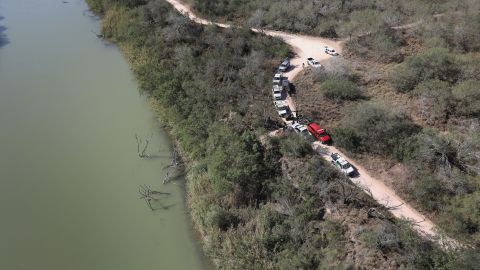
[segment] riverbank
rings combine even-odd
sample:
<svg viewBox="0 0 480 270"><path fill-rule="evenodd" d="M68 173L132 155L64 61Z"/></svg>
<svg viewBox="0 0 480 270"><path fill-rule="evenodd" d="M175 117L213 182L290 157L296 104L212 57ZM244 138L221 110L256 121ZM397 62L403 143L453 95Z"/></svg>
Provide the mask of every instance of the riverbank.
<svg viewBox="0 0 480 270"><path fill-rule="evenodd" d="M271 105L271 77L277 64L288 54L289 50L280 40L253 33L245 29L220 29L214 26L200 26L177 13L164 1L152 1L140 6L109 6L99 0L103 13L103 34L123 46L142 91L156 101L158 115L170 125L173 136L178 139L188 161L187 195L194 223L203 236L205 251L221 269L244 269L333 268L360 267L381 269L414 268L431 268L435 265L454 264L456 259L447 256L429 242L421 239L403 222L392 218L386 210L371 200L343 176L311 151L310 146L300 137L293 135L261 142L258 138L268 130L280 124ZM376 212L372 217L371 208Z"/></svg>

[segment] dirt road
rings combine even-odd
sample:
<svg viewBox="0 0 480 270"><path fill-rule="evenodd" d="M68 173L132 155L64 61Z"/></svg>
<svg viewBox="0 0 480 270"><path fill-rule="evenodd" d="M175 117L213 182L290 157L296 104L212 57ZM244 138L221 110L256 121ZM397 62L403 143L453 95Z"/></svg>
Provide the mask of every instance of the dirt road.
<svg viewBox="0 0 480 270"><path fill-rule="evenodd" d="M411 220L415 224L414 229L424 236L434 239L443 246L455 243L454 240L447 238L440 239L440 236L436 229L435 224L415 209L396 194L395 191L385 185L382 181L371 176L365 169L336 148L332 146L324 146L319 143L314 143L313 147L318 152L327 160L330 160L329 154L334 152L338 153L350 162L357 170L359 174L356 178L351 178L352 182L363 189L375 199L379 203L387 207L394 216ZM341 54L341 42L323 38L286 33L278 31L264 30L264 34L280 38L292 47L296 55L291 61L293 68L288 72L284 74L291 81L302 69L302 63L306 63L306 57L312 57L320 61L326 60L333 56L324 53L324 46L328 46L334 49ZM190 7L177 0L165 0L171 4L179 11L197 23L206 25L213 24L226 28L232 27L230 25L211 22L205 19L197 17L191 10ZM292 105L292 110L294 110L294 105L292 100L288 97L287 101ZM262 32L257 29L251 29L256 32Z"/></svg>
<svg viewBox="0 0 480 270"><path fill-rule="evenodd" d="M427 237L434 237L436 234L435 229L435 225L403 200L391 189L385 185L382 181L371 176L368 173L363 167L347 157L346 155L336 148L332 146L327 146L323 145L319 142L315 142L313 146L314 150L318 152L323 157L328 160L330 160L330 153L338 153L352 164L359 174L355 177L350 178L354 183L368 193L379 203L388 208L393 215L399 218L405 218L411 220L418 225L415 229Z"/></svg>

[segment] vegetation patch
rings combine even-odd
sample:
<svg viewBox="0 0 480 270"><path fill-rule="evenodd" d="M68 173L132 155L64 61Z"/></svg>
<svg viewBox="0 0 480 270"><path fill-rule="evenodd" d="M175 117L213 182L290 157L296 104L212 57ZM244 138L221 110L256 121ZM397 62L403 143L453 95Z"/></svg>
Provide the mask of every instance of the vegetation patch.
<svg viewBox="0 0 480 270"><path fill-rule="evenodd" d="M323 82L320 87L325 97L336 101L347 100L355 100L361 98L362 96L357 86L352 82L348 80L336 79L331 79Z"/></svg>
<svg viewBox="0 0 480 270"><path fill-rule="evenodd" d="M188 199L194 221L203 237L206 251L220 269L343 269L347 268L410 269L464 269L474 261L476 254L444 252L430 242L420 238L404 223L391 217L387 211L374 202L343 175L317 155L297 136L289 136L260 143L259 136L277 120L271 98L271 77L275 68L288 53L290 49L279 40L263 36L241 28L223 29L213 26L201 27L171 9L170 5L161 0L138 1L134 0L87 0L95 10L104 14L103 27L104 36L118 43L128 58L143 93L156 101L160 117L172 127L172 131L190 162L188 166ZM417 127L407 116L370 103L363 103L339 126L337 140L343 138L342 146L354 145L350 150L396 155L406 163L414 159L415 142L425 140L431 143L422 148L431 157L427 172L435 177L442 167L438 160L447 160L453 169L452 174L469 172L462 183L445 186L447 194L441 193L442 198L451 198L450 192L466 183L463 195L446 207L469 226L459 226L455 230L477 237L473 207L477 204L474 181L475 159L470 156L462 157L463 148L445 149L436 145L449 145L421 136ZM248 2L211 1L212 5L223 5L226 10L251 9ZM336 17L325 14L322 20L330 18L329 27L310 24L313 29L320 27L332 35L337 32L335 25ZM279 10L285 9L281 5L305 5L303 1L280 1L276 4L266 1ZM285 22L295 29L300 25L291 20L271 16L281 23ZM346 17L355 9L354 2L345 2ZM224 11L208 5L209 10L218 14ZM376 216L368 215L371 208L383 214ZM318 19L310 18L301 23L308 25ZM412 138L411 145L404 143L403 139ZM307 5L308 8L317 8L322 5ZM399 149L399 145L406 145L405 150ZM356 81L347 76L345 80Z"/></svg>
<svg viewBox="0 0 480 270"><path fill-rule="evenodd" d="M338 127L334 131L337 144L352 153L360 153L364 152L384 155L388 155L393 153L397 145L405 139L418 132L419 128L404 113L391 111L384 105L365 102L359 104L346 116Z"/></svg>

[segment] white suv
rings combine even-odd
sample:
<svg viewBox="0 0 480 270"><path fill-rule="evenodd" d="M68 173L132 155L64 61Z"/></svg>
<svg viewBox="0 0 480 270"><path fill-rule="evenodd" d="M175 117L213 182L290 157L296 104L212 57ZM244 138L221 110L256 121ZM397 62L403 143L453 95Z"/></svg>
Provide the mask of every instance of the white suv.
<svg viewBox="0 0 480 270"><path fill-rule="evenodd" d="M339 55L334 49L330 48L327 46L325 46L325 53L333 56L337 56Z"/></svg>
<svg viewBox="0 0 480 270"><path fill-rule="evenodd" d="M348 161L347 161L343 158L337 153L332 153L331 156L331 161L333 165L334 165L344 173L345 175L349 176L353 176L355 171L355 170Z"/></svg>
<svg viewBox="0 0 480 270"><path fill-rule="evenodd" d="M310 57L308 58L307 59L307 64L313 67L318 68L322 67L322 65L316 60Z"/></svg>
<svg viewBox="0 0 480 270"><path fill-rule="evenodd" d="M290 66L290 63L288 59L287 59L285 60L281 63L281 64L278 69L281 72L286 72Z"/></svg>

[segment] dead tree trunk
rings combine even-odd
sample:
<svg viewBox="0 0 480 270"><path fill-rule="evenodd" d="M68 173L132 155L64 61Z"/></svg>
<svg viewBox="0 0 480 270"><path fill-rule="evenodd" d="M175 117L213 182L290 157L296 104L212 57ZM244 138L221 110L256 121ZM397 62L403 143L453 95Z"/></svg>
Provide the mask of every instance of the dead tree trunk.
<svg viewBox="0 0 480 270"><path fill-rule="evenodd" d="M160 195L170 195L170 193L163 192L157 191L152 190L150 186L144 185L140 185L139 189L140 199L143 199L147 205L152 211L155 210L152 205L152 201L156 201L158 199L153 196Z"/></svg>
<svg viewBox="0 0 480 270"><path fill-rule="evenodd" d="M146 185L141 185L139 188L139 192L141 196L140 199L144 199L145 202L150 209L151 210L153 211L154 210L151 204L151 202L153 199L151 195L152 195L152 191L150 187Z"/></svg>
<svg viewBox="0 0 480 270"><path fill-rule="evenodd" d="M151 158L151 155L147 154L146 152L148 148L149 143L153 135L152 133L149 139L145 139L145 143L141 138L140 139L136 133L135 136L137 144L137 152L139 157L142 158Z"/></svg>

